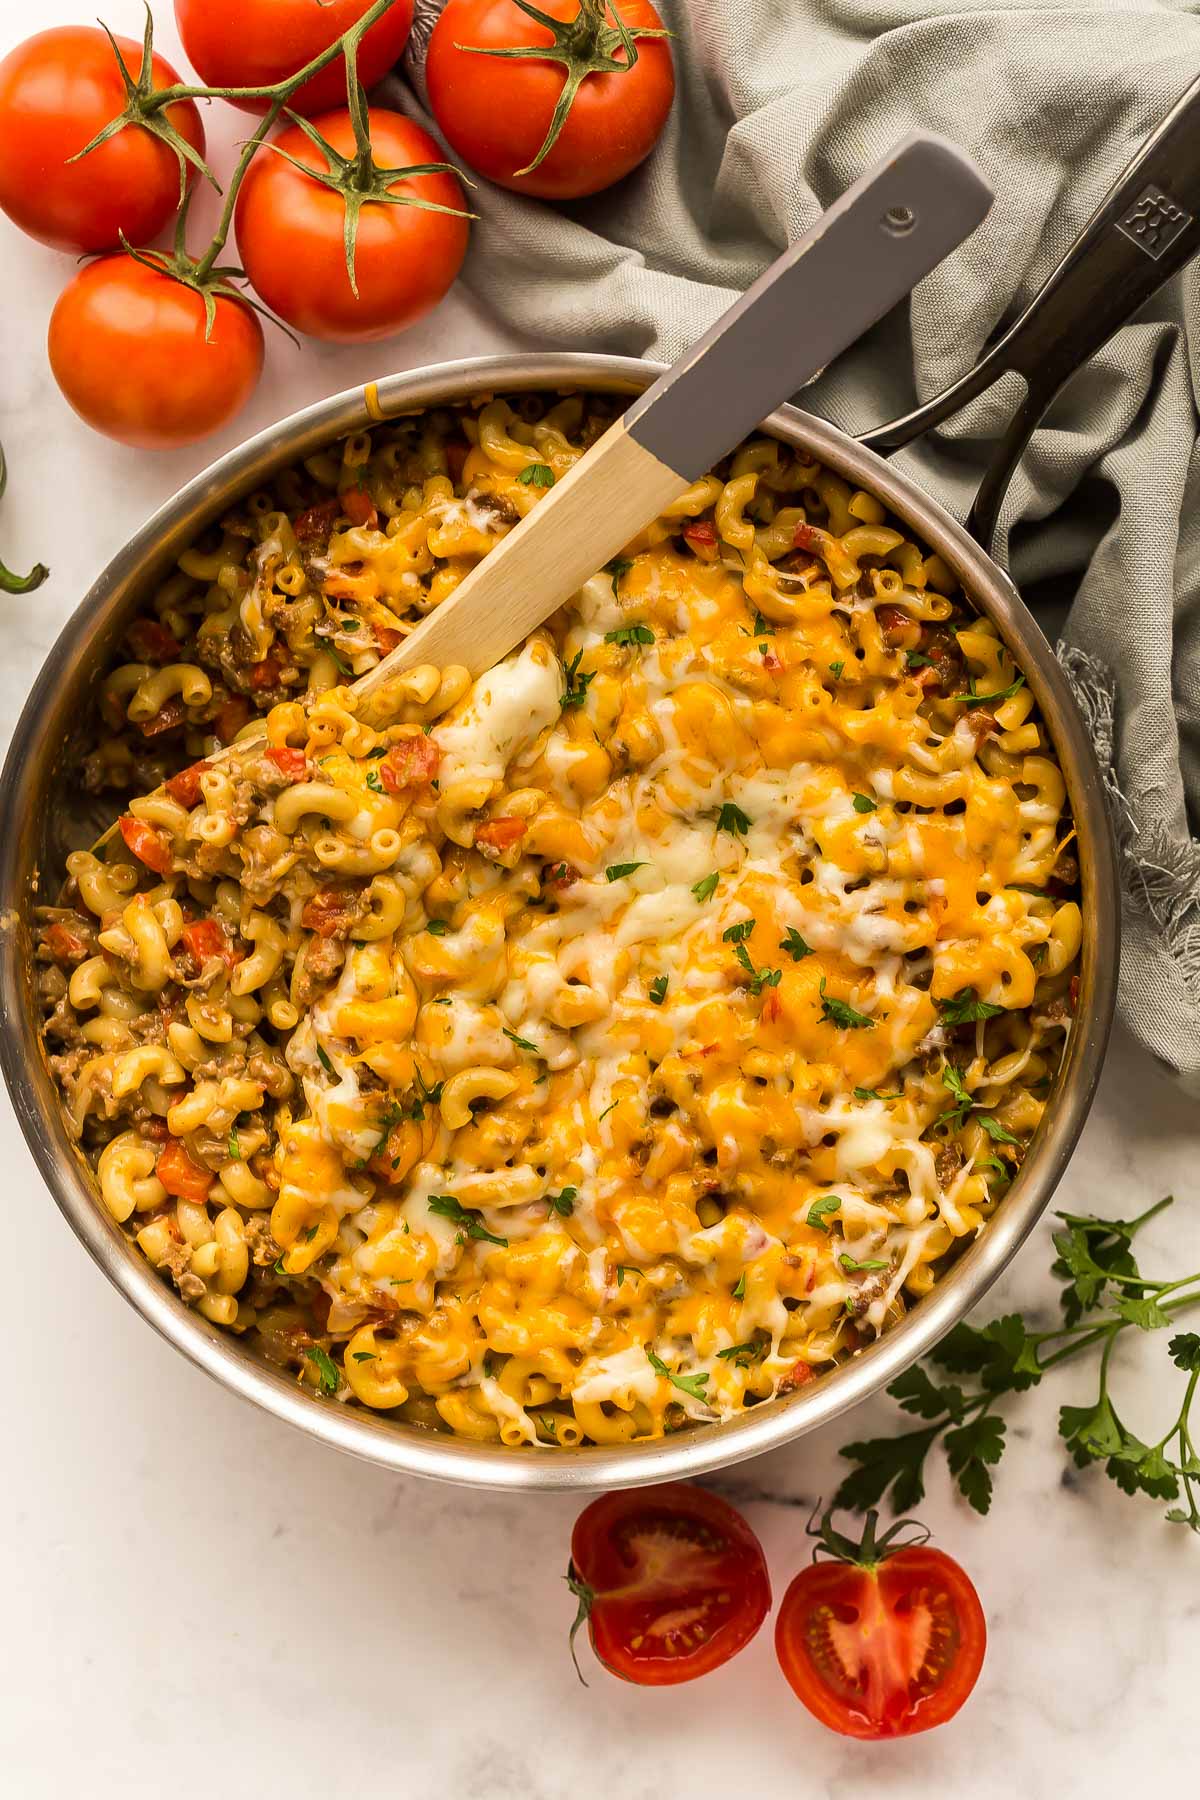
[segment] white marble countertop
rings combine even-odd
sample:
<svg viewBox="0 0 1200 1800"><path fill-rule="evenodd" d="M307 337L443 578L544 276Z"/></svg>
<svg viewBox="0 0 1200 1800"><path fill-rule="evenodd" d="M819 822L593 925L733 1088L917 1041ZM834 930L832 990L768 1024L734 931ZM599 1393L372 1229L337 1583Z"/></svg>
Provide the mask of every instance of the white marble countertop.
<svg viewBox="0 0 1200 1800"><path fill-rule="evenodd" d="M1110 1795L1177 1775L1200 1672L1200 1543L1162 1522L1157 1502L1125 1499L1099 1473L1065 1480L1054 1415L1087 1379L1069 1369L1009 1407L1011 1443L986 1523L949 1496L940 1472L922 1514L977 1578L992 1638L978 1692L958 1721L931 1737L868 1748L826 1734L792 1699L775 1665L769 1629L727 1669L691 1689L639 1692L596 1673L588 1693L578 1687L565 1648L572 1606L561 1581L575 1501L481 1495L400 1479L336 1454L233 1399L157 1338L98 1275L46 1196L4 1098L0 1126L9 1244L21 1254L4 1315L7 1425L0 1454L0 1766L12 1800L288 1795L288 1800L351 1800L433 1791L456 1800L638 1800L662 1794L803 1793L817 1800L864 1792L914 1800L933 1789L974 1800ZM0 599L0 726L5 741L41 660L97 571L154 507L215 454L297 406L379 373L507 346L489 321L461 297L390 347L334 352L272 336L266 379L246 415L211 444L154 459L93 437L62 403L45 364L45 321L72 265L0 223L4 300L0 429L12 470L0 548L11 567L48 560L53 578L28 599ZM1097 1105L1061 1191L1061 1205L1128 1215L1171 1190L1181 1203L1147 1240L1181 1270L1199 1263L1196 1107L1118 1035ZM892 1409L881 1401L839 1425L727 1476L766 1545L778 1593L805 1558L804 1510L837 1482L837 1445L880 1425ZM1025 1248L983 1313L1050 1304L1048 1223ZM87 15L72 0L0 0L0 54L30 29ZM1155 1417L1158 1344L1121 1368L1120 1388L1140 1387L1135 1418ZM118 30L140 35L138 0L105 0L104 16ZM178 51L170 9L159 4L162 49ZM210 135L232 142L239 119L212 115Z"/></svg>

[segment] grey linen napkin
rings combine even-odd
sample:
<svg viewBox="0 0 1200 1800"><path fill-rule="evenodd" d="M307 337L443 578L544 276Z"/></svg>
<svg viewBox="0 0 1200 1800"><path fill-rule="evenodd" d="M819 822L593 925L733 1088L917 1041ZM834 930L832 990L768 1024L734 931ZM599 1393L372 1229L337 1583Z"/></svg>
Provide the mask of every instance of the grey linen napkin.
<svg viewBox="0 0 1200 1800"><path fill-rule="evenodd" d="M940 390L975 361L997 325L1030 299L1129 157L1200 68L1200 20L1164 0L1048 6L1026 0L1001 8L956 0L663 0L660 9L674 33L679 95L659 147L645 166L610 192L557 209L481 183L466 282L504 321L539 345L674 358L899 135L916 125L943 132L970 151L991 178L999 199L986 223L887 320L804 390L804 405L853 433L897 414ZM1119 1004L1128 1029L1170 1069L1200 1089L1200 846L1188 826L1200 820L1200 476L1195 389L1200 366L1200 272L1193 263L1066 388L1035 436L1007 500L997 550L1050 631L1070 598L1057 647L1101 754L1121 851L1125 941ZM1014 402L1006 380L897 461L961 519ZM420 0L406 70L419 97L425 43L445 0Z"/></svg>

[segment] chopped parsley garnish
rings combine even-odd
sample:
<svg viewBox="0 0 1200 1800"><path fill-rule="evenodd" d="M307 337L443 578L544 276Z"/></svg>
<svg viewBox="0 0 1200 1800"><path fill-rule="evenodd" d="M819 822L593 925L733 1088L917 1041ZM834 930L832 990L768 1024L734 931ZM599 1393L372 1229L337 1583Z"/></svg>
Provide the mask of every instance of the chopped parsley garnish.
<svg viewBox="0 0 1200 1800"><path fill-rule="evenodd" d="M805 941L795 927L790 927L784 937L779 942L779 947L787 952L794 963L813 954L812 948Z"/></svg>
<svg viewBox="0 0 1200 1800"><path fill-rule="evenodd" d="M605 565L605 572L610 574L611 578L614 597L618 597L618 585L622 577L633 565L631 560L617 558Z"/></svg>
<svg viewBox="0 0 1200 1800"><path fill-rule="evenodd" d="M624 647L630 647L653 644L655 640L653 631L647 625L636 623L615 629L604 634L604 642Z"/></svg>
<svg viewBox="0 0 1200 1800"><path fill-rule="evenodd" d="M735 946L735 955L739 963L750 977L749 987L752 994L759 995L765 987L775 988L779 986L783 970L767 968L756 969L745 944L739 941Z"/></svg>
<svg viewBox="0 0 1200 1800"><path fill-rule="evenodd" d="M692 886L691 891L694 898L700 904L707 902L715 894L720 878L718 872L714 871L704 877Z"/></svg>
<svg viewBox="0 0 1200 1800"><path fill-rule="evenodd" d="M337 1367L325 1349L318 1345L314 1345L305 1349L305 1355L314 1365L318 1374L320 1391L329 1394L336 1394L340 1388L341 1380Z"/></svg>
<svg viewBox="0 0 1200 1800"><path fill-rule="evenodd" d="M669 978L665 974L656 978L649 984L649 996L652 1003L657 1006L661 1006L665 999L668 987Z"/></svg>
<svg viewBox="0 0 1200 1800"><path fill-rule="evenodd" d="M839 1210L842 1201L835 1195L827 1195L812 1203L807 1213L806 1222L811 1227L827 1233L829 1228L824 1222L825 1218Z"/></svg>
<svg viewBox="0 0 1200 1800"><path fill-rule="evenodd" d="M759 1337L732 1346L717 1353L718 1359L734 1362L737 1366L748 1367L754 1362L762 1360L770 1346L770 1339L763 1337Z"/></svg>
<svg viewBox="0 0 1200 1800"><path fill-rule="evenodd" d="M932 659L915 649L906 651L906 662L908 669L925 666L930 667L936 667Z"/></svg>
<svg viewBox="0 0 1200 1800"><path fill-rule="evenodd" d="M237 1130L231 1128L228 1139L228 1154L231 1159L237 1161L243 1160Z"/></svg>
<svg viewBox="0 0 1200 1800"><path fill-rule="evenodd" d="M902 1097L900 1091L885 1093L873 1088L855 1087L853 1091L853 1097L861 1101L870 1100L885 1101Z"/></svg>
<svg viewBox="0 0 1200 1800"><path fill-rule="evenodd" d="M748 815L734 803L726 802L720 807L717 817L717 830L726 832L735 836L745 836L750 829L751 821Z"/></svg>
<svg viewBox="0 0 1200 1800"><path fill-rule="evenodd" d="M674 1387L693 1398L704 1402L707 1397L705 1391L709 1377L707 1371L691 1376L681 1376L671 1371L665 1362L646 1345L646 1358L656 1373L667 1378Z"/></svg>
<svg viewBox="0 0 1200 1800"><path fill-rule="evenodd" d="M822 976L819 989L822 1008L822 1020L833 1024L842 1029L858 1029L873 1028L876 1021L855 1009L847 1003L835 998L827 998L826 993L826 981Z"/></svg>
<svg viewBox="0 0 1200 1800"><path fill-rule="evenodd" d="M530 1041L521 1037L508 1028L503 1028L504 1035L510 1039L519 1049L534 1054L540 1054L536 1045Z"/></svg>
<svg viewBox="0 0 1200 1800"><path fill-rule="evenodd" d="M1025 685L1025 675L1019 675L1011 685L999 691L983 694L976 693L973 679L969 682L967 693L947 697L948 703L953 704L981 705L988 707L1012 697Z"/></svg>
<svg viewBox="0 0 1200 1800"><path fill-rule="evenodd" d="M738 922L725 929L722 934L722 942L735 944L742 943L752 935L757 921L753 918L749 918Z"/></svg>
<svg viewBox="0 0 1200 1800"><path fill-rule="evenodd" d="M318 1058L323 1068L331 1075L335 1073L333 1065L327 1053L322 1045L319 1042L316 1047Z"/></svg>
<svg viewBox="0 0 1200 1800"><path fill-rule="evenodd" d="M359 1351L352 1353L352 1359L359 1363L371 1360L376 1360L376 1353L372 1352Z"/></svg>
<svg viewBox="0 0 1200 1800"><path fill-rule="evenodd" d="M560 705L563 710L581 708L585 703L589 686L595 677L596 671L581 672L579 667L583 653L582 648L565 667L565 691L560 700Z"/></svg>
<svg viewBox="0 0 1200 1800"><path fill-rule="evenodd" d="M608 865L605 870L606 879L611 883L628 876L647 864L644 860Z"/></svg>
<svg viewBox="0 0 1200 1800"><path fill-rule="evenodd" d="M615 1271L616 1277L616 1281L618 1288L622 1287L625 1275L628 1274L641 1277L642 1273L636 1266L630 1265L617 1265Z"/></svg>
<svg viewBox="0 0 1200 1800"><path fill-rule="evenodd" d="M454 1195L430 1195L427 1202L430 1212L448 1219L475 1240L488 1242L507 1248L508 1240L492 1233L486 1228L478 1210L465 1208Z"/></svg>
<svg viewBox="0 0 1200 1800"><path fill-rule="evenodd" d="M857 791L852 794L852 804L855 812L861 814L871 813L877 810L876 803L870 796Z"/></svg>
<svg viewBox="0 0 1200 1800"><path fill-rule="evenodd" d="M974 988L964 986L950 999L937 1002L943 1024L951 1025L981 1021L994 1017L1005 1011L1002 1006L978 1000Z"/></svg>
<svg viewBox="0 0 1200 1800"><path fill-rule="evenodd" d="M304 1241L309 1244L317 1237L319 1227L316 1223L304 1233Z"/></svg>
<svg viewBox="0 0 1200 1800"><path fill-rule="evenodd" d="M883 1270L890 1266L886 1259L870 1259L859 1261L848 1254L841 1254L838 1258L840 1266L848 1272L862 1272Z"/></svg>
<svg viewBox="0 0 1200 1800"><path fill-rule="evenodd" d="M557 1194L551 1194L546 1196L549 1208L560 1216L569 1217L573 1212L578 1192L577 1188L573 1186L566 1186Z"/></svg>
<svg viewBox="0 0 1200 1800"><path fill-rule="evenodd" d="M844 661L839 660L831 663L829 666L829 673L836 679L840 679L843 673L844 667Z"/></svg>
<svg viewBox="0 0 1200 1800"><path fill-rule="evenodd" d="M352 678L354 673L352 667L340 654L332 642L327 637L324 641L325 650L341 673Z"/></svg>
<svg viewBox="0 0 1200 1800"><path fill-rule="evenodd" d="M732 1297L740 1299L745 1297L746 1281L744 1270L732 1292Z"/></svg>
<svg viewBox="0 0 1200 1800"><path fill-rule="evenodd" d="M442 937L446 935L448 928L448 922L438 919L428 921L426 928L428 933L436 937Z"/></svg>
<svg viewBox="0 0 1200 1800"><path fill-rule="evenodd" d="M756 610L754 615L752 633L753 637L760 637L775 634L775 626L767 621L760 611Z"/></svg>
<svg viewBox="0 0 1200 1800"><path fill-rule="evenodd" d="M616 1107L620 1102L614 1099L602 1112L598 1117L597 1123L602 1122Z"/></svg>
<svg viewBox="0 0 1200 1800"><path fill-rule="evenodd" d="M1020 1140L1007 1130L1000 1122L990 1115L981 1113L978 1118L978 1122L990 1138L995 1142L1016 1145L1020 1145Z"/></svg>
<svg viewBox="0 0 1200 1800"><path fill-rule="evenodd" d="M367 788L376 793L383 793L383 788L376 770L372 770L367 773L366 780L366 784Z"/></svg>
<svg viewBox="0 0 1200 1800"><path fill-rule="evenodd" d="M548 488L554 485L555 476L548 464L534 461L518 472L517 479L520 484Z"/></svg>

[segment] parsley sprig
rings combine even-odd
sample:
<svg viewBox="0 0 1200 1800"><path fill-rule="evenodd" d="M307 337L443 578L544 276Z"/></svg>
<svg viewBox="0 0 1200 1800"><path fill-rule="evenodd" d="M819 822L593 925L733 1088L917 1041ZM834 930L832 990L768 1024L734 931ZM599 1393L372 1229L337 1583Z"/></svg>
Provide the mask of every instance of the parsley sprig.
<svg viewBox="0 0 1200 1800"><path fill-rule="evenodd" d="M479 1211L463 1207L455 1195L430 1195L427 1202L429 1211L450 1220L469 1237L478 1241L484 1241L507 1248L508 1239L492 1233L484 1225Z"/></svg>
<svg viewBox="0 0 1200 1800"><path fill-rule="evenodd" d="M658 1375L666 1377L673 1386L690 1397L702 1401L707 1400L705 1391L709 1378L708 1372L704 1371L690 1376L677 1374L647 1345L645 1349L647 1360Z"/></svg>
<svg viewBox="0 0 1200 1800"><path fill-rule="evenodd" d="M1099 1464L1122 1491L1172 1502L1165 1517L1200 1534L1200 1435L1190 1416L1200 1378L1200 1333L1176 1331L1165 1344L1170 1362L1187 1377L1178 1409L1162 1436L1144 1441L1118 1414L1109 1386L1113 1351L1126 1333L1169 1330L1179 1314L1200 1303L1200 1271L1169 1281L1142 1274L1131 1247L1138 1232L1173 1201L1169 1196L1130 1221L1059 1212L1052 1271L1062 1284L1063 1324L1044 1331L1031 1330L1020 1313L1007 1314L980 1328L959 1323L923 1363L905 1372L887 1390L904 1411L925 1422L915 1431L850 1443L841 1453L857 1466L842 1483L834 1503L866 1511L886 1496L899 1513L923 1499L927 1457L940 1444L957 1488L976 1511L986 1515L992 1502L993 1472L1006 1448L1006 1421L999 1407L1006 1397L1034 1387L1056 1366L1090 1351L1100 1351L1095 1394L1083 1404L1062 1406L1058 1431L1076 1468Z"/></svg>
<svg viewBox="0 0 1200 1800"><path fill-rule="evenodd" d="M560 701L560 707L565 710L582 708L586 701L588 688L595 677L597 671L584 672L579 669L584 651L581 648L564 668L565 689Z"/></svg>

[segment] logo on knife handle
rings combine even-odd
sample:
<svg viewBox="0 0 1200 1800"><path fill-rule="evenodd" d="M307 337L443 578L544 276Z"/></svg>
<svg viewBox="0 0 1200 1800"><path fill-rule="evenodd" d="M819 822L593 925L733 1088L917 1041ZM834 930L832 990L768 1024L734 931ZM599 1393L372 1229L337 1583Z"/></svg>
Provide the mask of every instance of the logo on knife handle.
<svg viewBox="0 0 1200 1800"><path fill-rule="evenodd" d="M1154 260L1158 260L1193 221L1193 216L1185 210L1160 187L1150 183L1127 213L1117 221L1117 229Z"/></svg>

